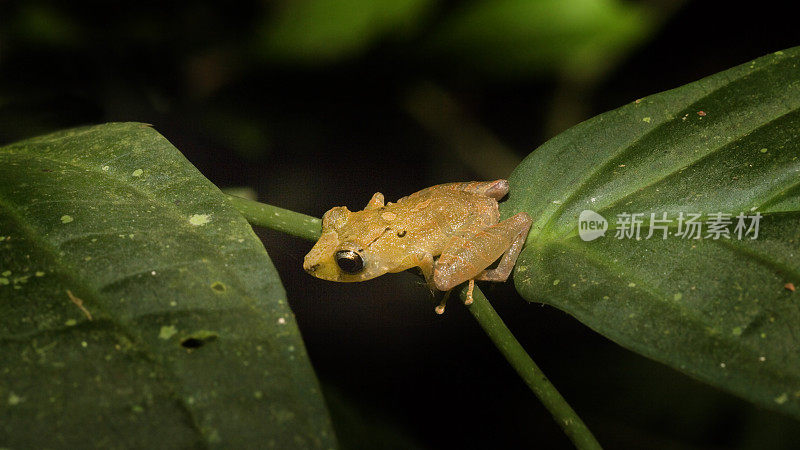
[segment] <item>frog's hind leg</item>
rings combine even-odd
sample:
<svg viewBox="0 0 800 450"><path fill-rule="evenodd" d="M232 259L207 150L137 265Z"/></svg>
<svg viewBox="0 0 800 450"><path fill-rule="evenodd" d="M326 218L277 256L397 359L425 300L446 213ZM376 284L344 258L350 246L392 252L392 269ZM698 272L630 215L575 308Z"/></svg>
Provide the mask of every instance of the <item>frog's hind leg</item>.
<svg viewBox="0 0 800 450"><path fill-rule="evenodd" d="M507 279L518 257L531 226L532 222L530 216L526 213L522 212L490 228L491 229L502 226L503 230L493 230L496 232L512 239L511 244L498 264L496 268L482 271L473 279L481 281L496 281L501 282Z"/></svg>
<svg viewBox="0 0 800 450"><path fill-rule="evenodd" d="M434 281L438 290L448 290L461 283L470 280L506 281L520 252L532 222L530 217L526 213L522 212L506 220L482 230L469 237L463 236L454 236L450 241L435 264L434 273ZM486 268L502 256L497 268L487 270ZM470 289L467 297L470 304L472 289Z"/></svg>
<svg viewBox="0 0 800 450"><path fill-rule="evenodd" d="M509 185L506 179L499 179L494 181L484 182L460 182L444 184L432 187L431 189L436 189L434 188L462 191L486 196L498 200L504 197L509 192Z"/></svg>

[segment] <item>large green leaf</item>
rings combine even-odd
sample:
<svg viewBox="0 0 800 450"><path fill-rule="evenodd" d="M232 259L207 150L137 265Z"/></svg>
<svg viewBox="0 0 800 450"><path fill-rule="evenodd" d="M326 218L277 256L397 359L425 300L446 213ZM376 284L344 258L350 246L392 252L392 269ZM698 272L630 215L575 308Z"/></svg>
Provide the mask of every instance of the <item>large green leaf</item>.
<svg viewBox="0 0 800 450"><path fill-rule="evenodd" d="M145 124L125 123L75 129L0 147L0 445L14 448L91 447L124 448L250 447L330 447L335 445L327 413L280 281L263 247L245 220L227 203L223 194L197 171L169 142Z"/></svg>
<svg viewBox="0 0 800 450"><path fill-rule="evenodd" d="M800 292L793 292L800 284L800 47L770 55L674 90L644 98L576 126L535 150L510 176L511 196L503 212L527 211L535 221L516 269L514 282L524 298L557 306L617 343L760 404L800 417ZM578 233L579 216L584 209L597 212L609 221L606 236L585 242ZM676 237L679 213L702 213L702 240ZM623 213L645 213L640 239L615 237L622 229ZM731 213L730 238L708 236L711 214ZM740 212L748 228L754 222L750 217L761 214L757 239L753 233L740 237L735 232ZM668 237L658 228L649 239L651 213L672 220Z"/></svg>

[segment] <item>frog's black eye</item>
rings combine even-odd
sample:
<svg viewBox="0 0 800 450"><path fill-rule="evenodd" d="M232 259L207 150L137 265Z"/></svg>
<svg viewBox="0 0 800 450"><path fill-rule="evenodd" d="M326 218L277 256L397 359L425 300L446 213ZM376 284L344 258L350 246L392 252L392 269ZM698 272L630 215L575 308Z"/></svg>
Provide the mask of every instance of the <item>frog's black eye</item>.
<svg viewBox="0 0 800 450"><path fill-rule="evenodd" d="M343 271L350 274L356 274L363 270L364 266L362 257L356 252L351 250L338 250L335 255L335 259L338 265L341 269Z"/></svg>

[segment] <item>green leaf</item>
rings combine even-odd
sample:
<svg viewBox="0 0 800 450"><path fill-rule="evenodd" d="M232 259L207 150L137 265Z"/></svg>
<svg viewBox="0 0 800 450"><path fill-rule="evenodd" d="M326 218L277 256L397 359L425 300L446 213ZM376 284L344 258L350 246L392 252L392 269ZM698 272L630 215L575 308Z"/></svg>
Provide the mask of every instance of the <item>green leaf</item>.
<svg viewBox="0 0 800 450"><path fill-rule="evenodd" d="M226 447L328 448L335 445L327 413L279 278L263 247L245 220L229 205L222 193L196 170L169 142L145 124L123 123L68 130L0 148L0 445L22 448L82 447L151 448Z"/></svg>
<svg viewBox="0 0 800 450"><path fill-rule="evenodd" d="M535 221L515 271L515 285L524 298L556 306L619 344L762 405L800 418L800 293L791 289L800 285L800 47L770 55L682 87L636 101L576 126L539 147L510 175L511 197L503 206L504 215L526 210ZM606 236L585 242L579 235L579 216L583 210L593 210L608 220ZM702 240L676 237L679 214L702 213ZM622 213L644 213L640 239L615 236L623 230ZM708 236L711 213L731 213L730 238ZM739 238L735 232L740 212L749 217L761 214L757 239L752 233ZM651 213L671 219L669 235L656 228L649 239Z"/></svg>
<svg viewBox="0 0 800 450"><path fill-rule="evenodd" d="M262 39L258 46L263 54L271 59L314 64L325 63L354 55L364 50L377 39L389 34L407 34L427 11L431 5L430 0L385 0L378 2L371 0L301 0L285 2L262 30Z"/></svg>
<svg viewBox="0 0 800 450"><path fill-rule="evenodd" d="M533 73L561 71L573 77L590 78L605 70L609 61L641 41L655 28L655 21L640 5L614 0L484 0L471 3L447 18L431 39L431 46L445 57L452 57L479 70L504 77L523 76Z"/></svg>

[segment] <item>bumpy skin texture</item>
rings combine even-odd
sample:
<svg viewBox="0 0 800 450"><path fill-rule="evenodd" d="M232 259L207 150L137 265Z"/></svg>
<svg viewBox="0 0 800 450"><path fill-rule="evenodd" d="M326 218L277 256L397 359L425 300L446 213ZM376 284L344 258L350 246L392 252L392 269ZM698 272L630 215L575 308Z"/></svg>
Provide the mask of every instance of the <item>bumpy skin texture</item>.
<svg viewBox="0 0 800 450"><path fill-rule="evenodd" d="M431 187L402 198L396 203L384 204L383 194L376 193L363 211L351 212L345 207L334 207L323 216L322 236L304 259L304 269L313 276L331 281L348 282L363 281L388 273L398 272L414 267L420 268L431 289L446 291L468 280L505 281L509 275L530 228L531 218L523 212L499 223L498 200L509 191L506 179L487 182L448 183ZM503 257L495 269L484 270L501 256Z"/></svg>

